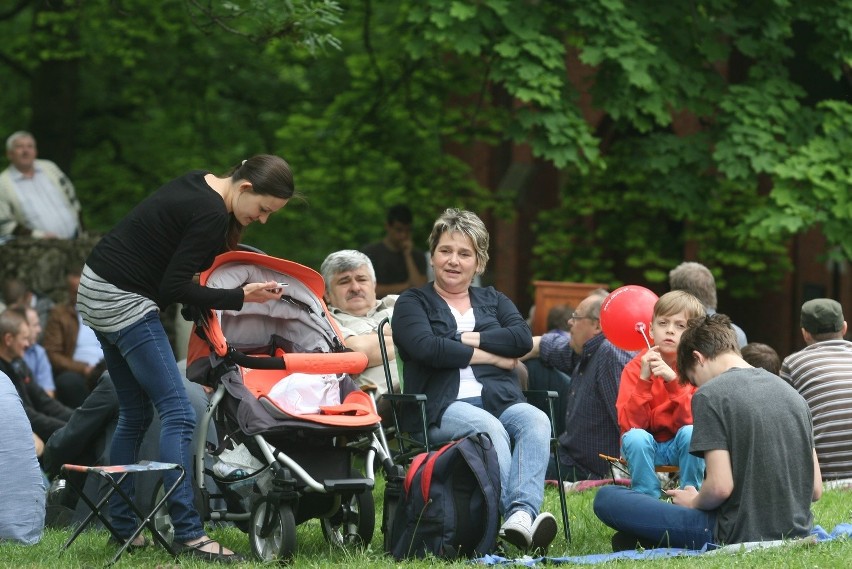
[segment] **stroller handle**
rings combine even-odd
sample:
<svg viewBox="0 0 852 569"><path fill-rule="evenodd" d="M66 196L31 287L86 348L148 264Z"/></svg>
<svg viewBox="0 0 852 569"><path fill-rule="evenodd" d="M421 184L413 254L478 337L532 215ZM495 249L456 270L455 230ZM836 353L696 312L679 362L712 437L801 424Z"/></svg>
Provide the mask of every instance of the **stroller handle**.
<svg viewBox="0 0 852 569"><path fill-rule="evenodd" d="M355 374L363 372L367 366L368 360L366 354L358 352L326 353L293 353L285 354L281 357L264 357L250 356L231 347L228 355L233 362L245 368L258 369L286 369L297 372L320 374L335 374L344 373Z"/></svg>

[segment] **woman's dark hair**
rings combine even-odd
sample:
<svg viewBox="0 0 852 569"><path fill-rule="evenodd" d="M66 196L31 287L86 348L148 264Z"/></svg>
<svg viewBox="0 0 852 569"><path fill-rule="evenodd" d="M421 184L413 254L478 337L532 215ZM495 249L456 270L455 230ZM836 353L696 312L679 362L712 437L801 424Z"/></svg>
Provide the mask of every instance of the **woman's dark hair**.
<svg viewBox="0 0 852 569"><path fill-rule="evenodd" d="M719 313L690 319L687 328L682 335L677 350L677 366L680 373L680 383L684 384L688 383L695 384L688 378L697 364L693 352L697 351L708 359L714 359L721 354L728 352L740 353L735 332L731 325L731 319L727 316Z"/></svg>
<svg viewBox="0 0 852 569"><path fill-rule="evenodd" d="M262 154L251 157L233 168L229 175L232 181L246 180L252 184L252 191L257 194L271 196L283 199L289 199L296 196L291 168L285 160L275 155ZM240 241L244 228L232 213L230 219L225 244L227 251L236 249Z"/></svg>

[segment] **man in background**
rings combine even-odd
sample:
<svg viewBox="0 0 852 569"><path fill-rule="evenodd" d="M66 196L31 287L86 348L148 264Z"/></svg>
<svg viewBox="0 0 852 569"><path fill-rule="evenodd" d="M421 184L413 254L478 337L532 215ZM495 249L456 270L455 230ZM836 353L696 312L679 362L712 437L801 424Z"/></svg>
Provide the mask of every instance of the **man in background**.
<svg viewBox="0 0 852 569"><path fill-rule="evenodd" d="M823 478L827 480L852 478L852 343L843 339L847 329L841 306L837 301L825 297L806 301L801 308L801 332L807 346L802 350L786 357L782 363L780 376L797 390L808 403L813 419L816 450Z"/></svg>
<svg viewBox="0 0 852 569"><path fill-rule="evenodd" d="M409 288L420 286L426 283L426 254L412 245L412 227L413 217L410 209L404 205L395 205L388 210L385 226L386 233L383 240L366 245L360 249L371 259L376 277L376 296L382 298L390 294L398 294Z"/></svg>
<svg viewBox="0 0 852 569"><path fill-rule="evenodd" d="M704 306L707 315L715 315L717 308L717 292L714 275L706 266L696 262L683 262L669 272L669 283L671 290L683 290L691 294L700 300ZM738 344L740 348L744 347L748 342L745 332L738 326L732 322L731 325L736 334Z"/></svg>
<svg viewBox="0 0 852 569"><path fill-rule="evenodd" d="M42 342L52 366L57 398L66 405L72 408L77 408L82 404L103 372L106 368L102 348L92 329L83 322L76 309L76 303L81 271L78 266L66 271L67 299L65 303L57 304L51 311L48 318Z"/></svg>
<svg viewBox="0 0 852 569"><path fill-rule="evenodd" d="M620 430L617 416L616 403L622 371L634 354L618 348L604 337L600 324L600 306L608 293L604 290L596 290L579 303L570 320L572 325L570 338L554 332L533 338L534 348L524 359L538 356L544 364L552 366L571 377L567 390L565 404L567 411L564 418L565 430L559 436L558 456L563 480L574 482L589 479L603 479L609 477L609 464L598 455L618 456L620 449ZM556 478L556 465L553 461L547 472L547 478Z"/></svg>
<svg viewBox="0 0 852 569"><path fill-rule="evenodd" d="M81 232L80 207L73 184L57 165L50 161L37 159L37 147L33 135L24 131L18 131L9 136L6 143L7 155L11 164L0 175L0 236L29 236L37 238L49 238L72 239Z"/></svg>

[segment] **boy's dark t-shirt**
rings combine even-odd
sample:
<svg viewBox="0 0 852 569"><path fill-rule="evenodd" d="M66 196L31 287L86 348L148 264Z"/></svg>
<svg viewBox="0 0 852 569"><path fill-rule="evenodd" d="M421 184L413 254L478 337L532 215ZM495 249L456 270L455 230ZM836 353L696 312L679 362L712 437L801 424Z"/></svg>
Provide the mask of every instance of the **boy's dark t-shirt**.
<svg viewBox="0 0 852 569"><path fill-rule="evenodd" d="M721 449L730 452L734 487L732 495L718 508L714 537L717 543L727 544L807 536L812 527L813 517L810 509L814 482L813 450L814 444L811 415L803 398L791 387L777 376L760 368L732 368L697 389L692 402L694 425L690 452L703 457L706 451Z"/></svg>

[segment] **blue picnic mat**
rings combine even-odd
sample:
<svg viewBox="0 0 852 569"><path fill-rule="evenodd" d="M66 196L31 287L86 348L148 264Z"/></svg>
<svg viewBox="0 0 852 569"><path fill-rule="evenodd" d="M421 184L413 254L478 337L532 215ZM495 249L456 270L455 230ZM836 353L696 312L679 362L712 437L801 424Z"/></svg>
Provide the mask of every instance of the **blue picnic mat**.
<svg viewBox="0 0 852 569"><path fill-rule="evenodd" d="M703 548L696 550L677 548L658 548L639 551L635 550L601 554L593 554L580 556L524 558L509 559L491 554L473 561L477 563L488 565L514 565L533 566L541 562L573 564L596 564L621 559L638 560L701 555L707 554L720 553L724 551L738 551L780 546L786 544L791 544L790 539L764 542L753 542L742 544L737 544L721 547L714 544L706 544ZM810 534L817 543L843 537L852 538L852 524L844 523L836 526L831 533L826 532L821 526L815 526Z"/></svg>

